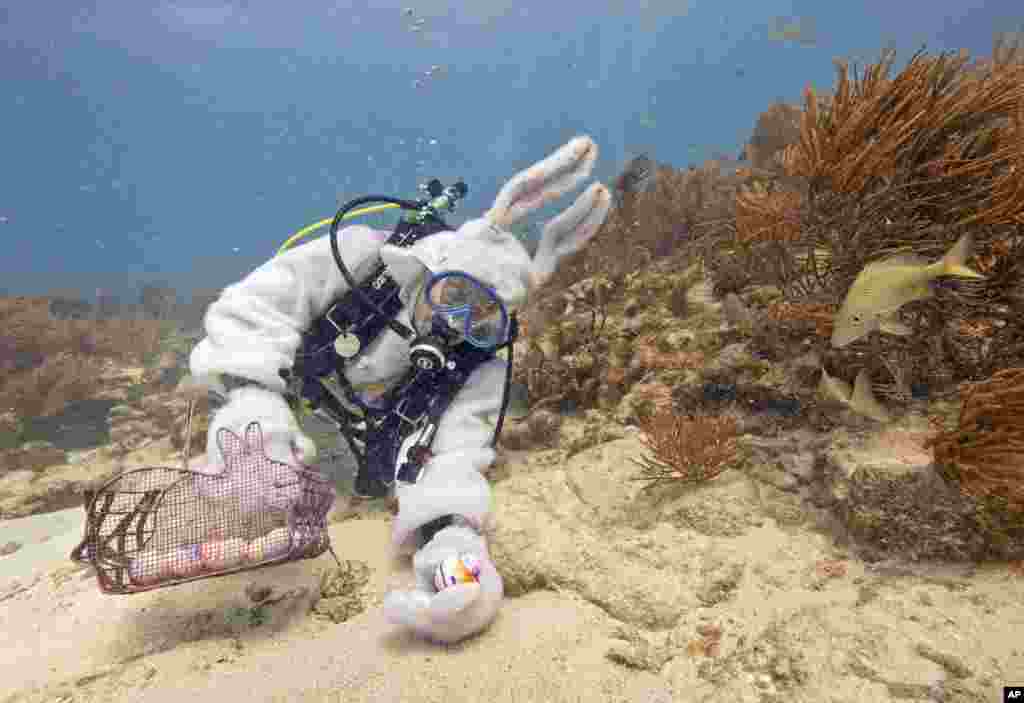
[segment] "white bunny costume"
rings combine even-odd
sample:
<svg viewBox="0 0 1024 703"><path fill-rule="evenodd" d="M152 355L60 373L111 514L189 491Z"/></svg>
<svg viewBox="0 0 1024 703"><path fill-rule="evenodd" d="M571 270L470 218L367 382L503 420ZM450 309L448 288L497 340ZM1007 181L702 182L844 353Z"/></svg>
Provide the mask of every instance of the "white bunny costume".
<svg viewBox="0 0 1024 703"><path fill-rule="evenodd" d="M386 618L430 640L453 643L483 630L496 616L504 592L501 578L490 559L483 531L490 518L491 489L481 472L496 459L490 443L494 429L488 419L500 412L506 364L500 357L478 367L457 394L441 420L422 476L416 484L396 484L399 511L393 525L393 545L401 554L416 550L418 529L440 516L455 515L456 519L415 552L416 591L389 593L384 604ZM219 373L240 376L260 385L235 389L210 421L207 461L216 470L224 466L215 438L221 427L240 435L251 421L260 422L266 455L283 463L310 462L315 456L315 444L304 435L282 395L286 385L278 372L291 368L304 330L349 288L333 260L326 237L284 252L226 289L204 317L207 336L190 355L193 378L217 388ZM589 137L577 137L541 162L516 175L502 188L492 207L483 217L465 222L458 230L435 233L406 248L384 244L389 234L358 225L344 230L342 257L357 279L377 253L404 292L425 272L462 271L491 284L510 309L523 305L530 290L542 285L555 270L559 260L583 246L595 234L607 216L612 201L606 186L594 182L571 207L546 225L534 259L506 227L578 186L591 173L599 149ZM397 380L409 367L409 343L388 327L344 374L353 386ZM434 593L433 571L443 559L469 552L482 563L479 583L462 584ZM409 297L398 319L409 324Z"/></svg>

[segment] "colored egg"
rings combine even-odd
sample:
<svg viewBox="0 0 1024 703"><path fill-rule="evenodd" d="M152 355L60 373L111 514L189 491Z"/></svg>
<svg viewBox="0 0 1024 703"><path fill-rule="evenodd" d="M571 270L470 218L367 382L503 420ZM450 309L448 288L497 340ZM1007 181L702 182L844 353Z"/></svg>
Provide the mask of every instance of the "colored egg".
<svg viewBox="0 0 1024 703"><path fill-rule="evenodd" d="M147 551L141 553L134 558L129 567L129 577L134 584L140 586L147 586L154 585L167 578L173 577L172 562L172 554L153 551Z"/></svg>
<svg viewBox="0 0 1024 703"><path fill-rule="evenodd" d="M224 541L224 558L225 564L224 568L232 568L238 566L242 561L242 556L246 541L241 538L235 537Z"/></svg>
<svg viewBox="0 0 1024 703"><path fill-rule="evenodd" d="M218 571L233 568L241 562L244 542L241 538L231 538L226 540L210 540L200 545L200 558L203 568L210 571Z"/></svg>
<svg viewBox="0 0 1024 703"><path fill-rule="evenodd" d="M453 586L463 583L479 582L480 562L474 555L466 553L460 556L454 556L446 558L436 567L434 575L434 588L439 592Z"/></svg>
<svg viewBox="0 0 1024 703"><path fill-rule="evenodd" d="M219 569L223 556L224 548L222 540L210 539L200 544L200 558L203 568L210 570Z"/></svg>
<svg viewBox="0 0 1024 703"><path fill-rule="evenodd" d="M174 554L173 573L174 577L179 578L189 578L200 575L203 567L200 554L200 549L199 545L188 545L179 548Z"/></svg>
<svg viewBox="0 0 1024 703"><path fill-rule="evenodd" d="M258 537L246 543L243 549L243 561L254 563L262 562L265 558L265 551L264 538Z"/></svg>
<svg viewBox="0 0 1024 703"><path fill-rule="evenodd" d="M292 537L286 528L276 528L260 539L264 540L263 544L264 554L267 559L280 557L285 554L290 550L292 543Z"/></svg>

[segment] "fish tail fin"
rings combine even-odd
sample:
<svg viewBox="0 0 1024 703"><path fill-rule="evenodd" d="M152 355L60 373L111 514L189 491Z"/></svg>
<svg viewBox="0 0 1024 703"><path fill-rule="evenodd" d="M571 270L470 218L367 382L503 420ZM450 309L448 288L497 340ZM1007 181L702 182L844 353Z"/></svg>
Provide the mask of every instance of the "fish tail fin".
<svg viewBox="0 0 1024 703"><path fill-rule="evenodd" d="M846 383L842 379L830 377L823 365L821 369L822 373L819 383L818 392L824 399L838 402L842 404L848 404L852 395L852 391Z"/></svg>
<svg viewBox="0 0 1024 703"><path fill-rule="evenodd" d="M947 275L978 279L984 279L983 275L966 266L966 260L970 254L971 244L971 237L969 233L962 236L940 261L940 275Z"/></svg>
<svg viewBox="0 0 1024 703"><path fill-rule="evenodd" d="M856 412L881 422L891 422L891 417L888 412L875 397L872 390L870 378L866 369L862 369L857 375L849 406Z"/></svg>

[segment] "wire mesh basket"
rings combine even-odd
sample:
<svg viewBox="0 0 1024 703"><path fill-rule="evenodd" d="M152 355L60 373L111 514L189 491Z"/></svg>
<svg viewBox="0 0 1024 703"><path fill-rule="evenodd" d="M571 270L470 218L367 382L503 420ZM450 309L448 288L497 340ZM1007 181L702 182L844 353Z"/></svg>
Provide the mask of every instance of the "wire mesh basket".
<svg viewBox="0 0 1024 703"><path fill-rule="evenodd" d="M100 591L110 594L131 594L318 556L331 549L326 517L336 497L334 486L315 469L278 462L265 456L259 423L251 422L242 438L223 428L216 434L225 464L224 472L212 473L187 468L194 403L190 401L182 468L150 467L126 471L85 494L86 519L83 540L71 553L70 559L94 566Z"/></svg>

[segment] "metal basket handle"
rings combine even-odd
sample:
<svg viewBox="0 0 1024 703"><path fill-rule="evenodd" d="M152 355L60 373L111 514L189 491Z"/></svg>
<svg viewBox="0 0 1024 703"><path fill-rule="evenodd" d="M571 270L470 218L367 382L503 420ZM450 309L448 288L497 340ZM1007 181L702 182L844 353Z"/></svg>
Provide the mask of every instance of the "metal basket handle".
<svg viewBox="0 0 1024 703"><path fill-rule="evenodd" d="M185 438L182 453L182 468L187 471L190 458L190 450L192 431L192 424L195 408L195 398L190 395L187 411Z"/></svg>

